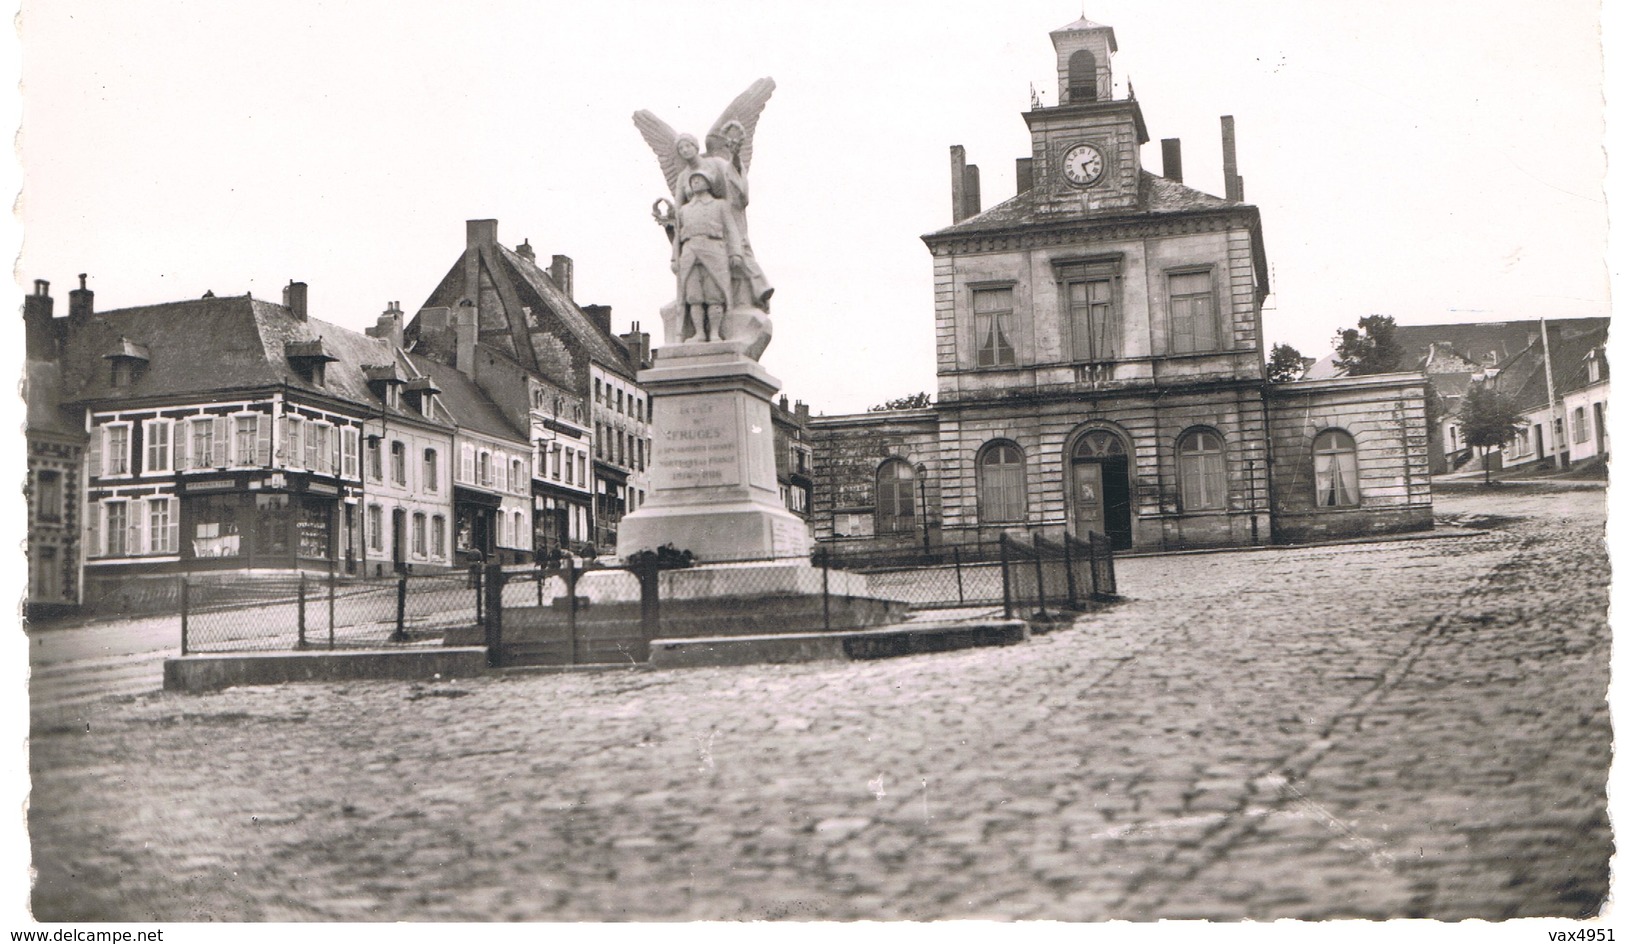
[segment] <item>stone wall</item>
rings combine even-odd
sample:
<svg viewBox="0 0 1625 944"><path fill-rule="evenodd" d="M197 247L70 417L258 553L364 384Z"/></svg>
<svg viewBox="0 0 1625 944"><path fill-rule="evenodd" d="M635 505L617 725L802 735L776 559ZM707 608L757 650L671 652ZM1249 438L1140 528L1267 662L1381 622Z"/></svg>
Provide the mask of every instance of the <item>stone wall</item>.
<svg viewBox="0 0 1625 944"><path fill-rule="evenodd" d="M1429 432L1425 410L1425 378L1416 372L1279 384L1267 388L1276 541L1290 543L1387 532L1424 530L1432 528ZM1354 437L1358 490L1358 503L1330 508L1317 493L1314 445L1317 435L1331 429L1342 429Z"/></svg>
<svg viewBox="0 0 1625 944"><path fill-rule="evenodd" d="M939 544L936 528L940 527L940 467L936 410L930 408L810 418L807 433L814 452L814 534L820 545L869 550L916 548L925 542L924 528L932 528L931 543ZM875 535L874 525L876 474L883 461L898 457L924 473L923 482L924 509L917 507L917 519L923 511L927 520L916 531Z"/></svg>

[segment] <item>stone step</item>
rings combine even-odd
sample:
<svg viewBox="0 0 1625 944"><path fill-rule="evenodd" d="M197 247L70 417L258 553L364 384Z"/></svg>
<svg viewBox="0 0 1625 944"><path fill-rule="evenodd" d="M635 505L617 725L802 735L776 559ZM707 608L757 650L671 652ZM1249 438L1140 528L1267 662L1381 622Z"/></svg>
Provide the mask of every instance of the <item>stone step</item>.
<svg viewBox="0 0 1625 944"><path fill-rule="evenodd" d="M747 636L713 636L681 639L665 638L653 640L650 645L650 664L657 668L693 667L836 660L872 659L989 646L1009 645L1024 642L1030 637L1026 622L1018 620L991 619L965 622L951 621L896 624L877 628L839 632L776 633Z"/></svg>

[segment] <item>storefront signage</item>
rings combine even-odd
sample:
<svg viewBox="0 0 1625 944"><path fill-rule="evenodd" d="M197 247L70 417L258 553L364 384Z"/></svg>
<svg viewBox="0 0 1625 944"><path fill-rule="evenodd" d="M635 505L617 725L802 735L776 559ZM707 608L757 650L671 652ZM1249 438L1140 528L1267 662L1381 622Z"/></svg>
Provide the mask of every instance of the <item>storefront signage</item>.
<svg viewBox="0 0 1625 944"><path fill-rule="evenodd" d="M232 479L218 480L187 481L182 484L186 492L218 491L236 489L237 483Z"/></svg>

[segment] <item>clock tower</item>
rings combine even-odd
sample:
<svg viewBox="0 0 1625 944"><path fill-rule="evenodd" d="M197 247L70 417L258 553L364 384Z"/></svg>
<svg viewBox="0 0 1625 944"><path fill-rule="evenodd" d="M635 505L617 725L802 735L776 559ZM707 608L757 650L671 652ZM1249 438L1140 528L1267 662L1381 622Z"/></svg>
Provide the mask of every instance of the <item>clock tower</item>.
<svg viewBox="0 0 1625 944"><path fill-rule="evenodd" d="M1111 59L1117 48L1113 28L1081 19L1049 34L1057 54L1058 105L1035 108L1023 115L1032 136L1036 214L1049 218L1090 215L1104 211L1131 212L1140 208L1139 179L1140 167L1139 146L1150 140L1140 108L1133 98L1114 100Z"/></svg>

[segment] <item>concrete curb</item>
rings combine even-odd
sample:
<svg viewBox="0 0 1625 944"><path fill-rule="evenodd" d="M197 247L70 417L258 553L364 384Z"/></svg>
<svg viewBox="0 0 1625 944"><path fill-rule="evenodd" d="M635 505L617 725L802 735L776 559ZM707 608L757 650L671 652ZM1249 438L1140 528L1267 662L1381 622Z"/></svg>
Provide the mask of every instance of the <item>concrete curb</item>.
<svg viewBox="0 0 1625 944"><path fill-rule="evenodd" d="M464 678L488 673L484 647L436 647L428 650L268 653L191 655L164 660L164 690L192 693L214 691L238 685L263 685L305 681L334 681L372 679L421 680Z"/></svg>
<svg viewBox="0 0 1625 944"><path fill-rule="evenodd" d="M1000 646L1025 642L1030 638L1027 623L1017 620L998 619L963 622L906 623L877 628L839 632L795 633L652 640L649 664L655 668L709 667L769 663L871 659L988 646Z"/></svg>

